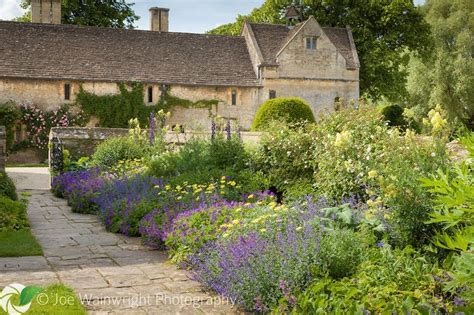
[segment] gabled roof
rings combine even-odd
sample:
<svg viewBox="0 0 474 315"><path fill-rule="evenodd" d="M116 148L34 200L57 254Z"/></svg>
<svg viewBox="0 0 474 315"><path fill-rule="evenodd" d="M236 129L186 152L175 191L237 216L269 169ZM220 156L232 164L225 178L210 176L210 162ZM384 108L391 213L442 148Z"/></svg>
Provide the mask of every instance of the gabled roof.
<svg viewBox="0 0 474 315"><path fill-rule="evenodd" d="M245 41L243 37L180 33L172 33L63 25L39 24L0 21L0 77L7 78L57 79L85 81L138 81L150 83L221 86L259 86Z"/></svg>
<svg viewBox="0 0 474 315"><path fill-rule="evenodd" d="M249 23L252 29L263 56L264 60L264 64L276 64L276 59L280 50L291 41L294 36L304 25L307 21L298 24L291 28L285 25L269 24ZM326 27L322 27L323 31L334 45L340 54L345 58L347 68L358 68L359 66L356 49L352 39L352 35L350 29L346 28Z"/></svg>

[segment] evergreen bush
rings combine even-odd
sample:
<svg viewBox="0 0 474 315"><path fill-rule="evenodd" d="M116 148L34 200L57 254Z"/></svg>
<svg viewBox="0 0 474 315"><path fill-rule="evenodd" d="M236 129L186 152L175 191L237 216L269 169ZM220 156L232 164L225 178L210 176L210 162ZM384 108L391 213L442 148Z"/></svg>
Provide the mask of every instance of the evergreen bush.
<svg viewBox="0 0 474 315"><path fill-rule="evenodd" d="M252 130L259 131L264 130L269 127L272 121L281 121L289 124L301 122L315 122L315 119L311 109L307 102L300 98L277 98L269 100L262 105L257 112L252 125Z"/></svg>

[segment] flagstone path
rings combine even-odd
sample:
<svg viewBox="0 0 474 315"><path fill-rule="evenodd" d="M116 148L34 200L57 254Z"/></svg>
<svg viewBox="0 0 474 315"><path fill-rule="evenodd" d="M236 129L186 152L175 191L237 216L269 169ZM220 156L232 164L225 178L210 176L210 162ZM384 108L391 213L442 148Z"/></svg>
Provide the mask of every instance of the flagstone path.
<svg viewBox="0 0 474 315"><path fill-rule="evenodd" d="M90 314L228 314L237 312L230 302L205 293L197 282L190 280L184 271L178 269L167 261L166 253L152 250L141 245L139 238L129 238L122 235L107 232L95 216L72 213L65 200L54 197L48 190L30 190L28 213L32 230L44 250L44 256L34 257L0 258L0 287L16 282L26 285L46 285L61 282L73 288L79 297L83 299Z"/></svg>

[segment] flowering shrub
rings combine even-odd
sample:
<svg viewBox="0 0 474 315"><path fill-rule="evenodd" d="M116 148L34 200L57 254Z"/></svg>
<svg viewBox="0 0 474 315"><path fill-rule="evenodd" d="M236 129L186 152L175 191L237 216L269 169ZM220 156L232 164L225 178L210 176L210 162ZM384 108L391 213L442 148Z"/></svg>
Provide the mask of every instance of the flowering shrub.
<svg viewBox="0 0 474 315"><path fill-rule="evenodd" d="M95 168L84 171L76 172L68 172L60 175L53 178L52 187L52 192L59 197L63 197L68 200L68 203L74 212L83 213L95 213L98 209L94 199L100 190L105 184L105 180L101 175L98 169Z"/></svg>
<svg viewBox="0 0 474 315"><path fill-rule="evenodd" d="M186 182L182 185L170 186L172 185L165 185L163 190L158 193L157 205L155 210L144 217L140 224L140 233L144 239L145 243L158 248L163 247L167 232L171 230L173 220L178 214L207 205L228 200L237 200L243 197L236 195L235 190L241 188L235 181L223 176L218 184L212 183L206 185L200 184L190 184Z"/></svg>
<svg viewBox="0 0 474 315"><path fill-rule="evenodd" d="M311 268L317 264L318 256L323 229L322 220L317 216L321 213L319 205L309 201L307 207L302 213L299 209L292 208L288 211L294 211L296 215L290 215L290 219L283 222L266 225L266 228L250 232L244 235L232 234L227 237L223 237L214 242L208 242L196 253L190 256L189 262L194 278L206 286L225 296L232 298L250 310L266 312L276 306L281 298L286 297L290 300L294 300L294 294L306 287L313 276Z"/></svg>
<svg viewBox="0 0 474 315"><path fill-rule="evenodd" d="M263 203L267 203L274 198L270 193L258 193L245 196L245 201L237 202L221 201L208 205L204 204L197 208L178 214L172 223L172 228L165 234L165 244L171 260L178 263L184 262L189 255L195 253L205 244L214 241L227 231L228 227L239 224L239 219L245 217L246 213L252 211L255 206Z"/></svg>
<svg viewBox="0 0 474 315"><path fill-rule="evenodd" d="M116 178L103 187L94 199L95 203L99 209L99 215L105 224L107 229L113 232L119 232L131 236L138 236L139 222L145 215L153 210L156 204L158 193L162 186L162 182L156 178L140 175L136 175L130 177Z"/></svg>
<svg viewBox="0 0 474 315"><path fill-rule="evenodd" d="M82 111L82 110L66 105L61 106L58 110L47 112L45 112L33 105L23 105L20 107L21 115L21 121L26 127L28 135L28 144L30 145L44 150L47 149L49 133L51 128L56 127L83 126L89 121Z"/></svg>

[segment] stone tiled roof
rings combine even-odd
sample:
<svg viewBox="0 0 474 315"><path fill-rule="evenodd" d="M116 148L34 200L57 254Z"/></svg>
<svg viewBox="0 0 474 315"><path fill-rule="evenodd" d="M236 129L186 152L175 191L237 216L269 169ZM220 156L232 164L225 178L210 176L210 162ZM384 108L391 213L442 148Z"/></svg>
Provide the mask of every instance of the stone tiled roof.
<svg viewBox="0 0 474 315"><path fill-rule="evenodd" d="M276 61L276 55L280 48L281 48L282 44L287 37L289 32L289 28L285 25L270 24L266 24L250 23L258 45L259 45L265 64L274 64Z"/></svg>
<svg viewBox="0 0 474 315"><path fill-rule="evenodd" d="M285 44L297 33L304 23L301 23L292 28L284 25L250 23L256 39L263 56L265 64L276 64L276 55ZM336 47L336 48L346 60L346 64L348 68L354 68L358 67L357 61L355 59L352 45L351 44L349 30L345 28L323 27L323 31Z"/></svg>
<svg viewBox="0 0 474 315"><path fill-rule="evenodd" d="M174 84L222 86L259 86L251 61L244 37L238 37L181 33L163 33L157 32L63 25L34 24L28 23L0 22L0 77L19 78L112 81L135 81Z"/></svg>

